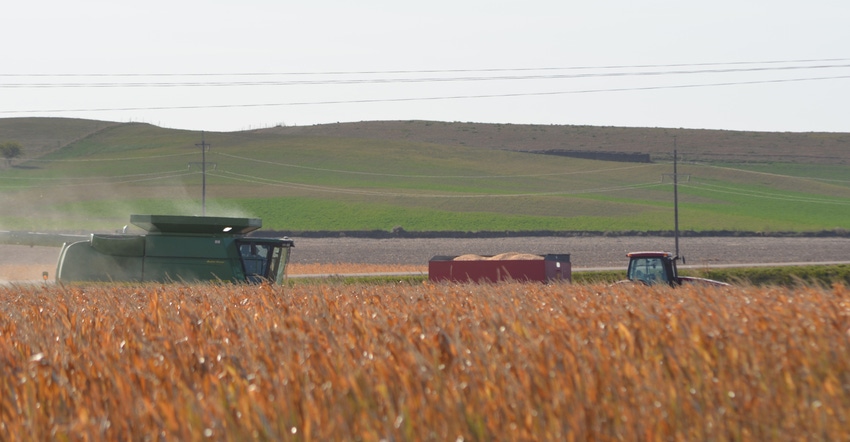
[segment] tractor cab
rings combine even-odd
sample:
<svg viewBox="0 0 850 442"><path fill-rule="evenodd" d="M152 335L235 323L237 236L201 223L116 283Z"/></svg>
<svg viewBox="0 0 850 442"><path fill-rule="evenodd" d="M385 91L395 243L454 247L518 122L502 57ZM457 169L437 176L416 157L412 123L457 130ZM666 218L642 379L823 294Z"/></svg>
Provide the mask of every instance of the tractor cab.
<svg viewBox="0 0 850 442"><path fill-rule="evenodd" d="M236 240L239 251L246 282L251 283L259 283L265 281L272 281L279 284L283 281L285 265L288 261L292 241L287 239L257 238L245 238Z"/></svg>
<svg viewBox="0 0 850 442"><path fill-rule="evenodd" d="M626 255L630 258L627 274L627 280L621 282L638 282L649 285L662 284L677 287L686 284L697 284L721 287L729 286L729 283L704 278L689 276L678 276L676 261L680 258L668 252L633 252Z"/></svg>
<svg viewBox="0 0 850 442"><path fill-rule="evenodd" d="M642 282L648 285L659 284L664 284L674 286L682 284L677 276L676 259L668 252L632 252L627 255L630 259L627 274L628 281Z"/></svg>

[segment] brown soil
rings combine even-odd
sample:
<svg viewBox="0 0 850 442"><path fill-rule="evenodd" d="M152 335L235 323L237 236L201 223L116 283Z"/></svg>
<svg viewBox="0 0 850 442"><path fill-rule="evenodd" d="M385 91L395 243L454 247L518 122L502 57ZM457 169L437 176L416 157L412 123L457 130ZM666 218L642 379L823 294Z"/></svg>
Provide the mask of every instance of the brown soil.
<svg viewBox="0 0 850 442"><path fill-rule="evenodd" d="M495 239L371 239L349 238L296 238L292 256L293 262L308 263L332 262L425 265L433 256L494 255L509 252L535 255L556 254L570 254L573 268L597 268L601 267L624 268L627 262L626 254L631 251L652 250L676 251L673 238L642 237L512 237ZM680 238L680 253L686 257L686 264L707 266L736 264L850 261L850 238L700 237Z"/></svg>

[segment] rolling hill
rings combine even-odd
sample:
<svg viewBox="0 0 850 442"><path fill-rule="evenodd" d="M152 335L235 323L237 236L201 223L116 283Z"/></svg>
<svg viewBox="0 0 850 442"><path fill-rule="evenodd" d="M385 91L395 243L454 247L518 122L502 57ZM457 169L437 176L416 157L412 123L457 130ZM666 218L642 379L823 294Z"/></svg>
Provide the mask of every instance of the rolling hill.
<svg viewBox="0 0 850 442"><path fill-rule="evenodd" d="M679 154L690 160L705 161L764 162L800 162L820 164L850 164L850 134L844 133L743 132L737 131L655 128L642 128L548 125L526 125L417 121L376 121L374 122L342 123L300 127L278 127L259 130L258 132L306 136L344 138L369 138L400 141L412 141L444 145L519 151L558 149L594 152L637 152L650 154L655 158L672 158L673 136L677 137Z"/></svg>
<svg viewBox="0 0 850 442"><path fill-rule="evenodd" d="M511 125L414 121L345 123L300 127L276 127L250 131L202 134L211 147L205 152L206 174L201 174L201 133L161 128L146 124L46 118L0 119L0 142L17 141L25 152L12 168L0 168L0 229L51 230L108 229L125 224L131 213L201 214L202 181L206 181L206 214L263 217L265 228L292 232L325 230L490 231L574 230L591 231L672 230L672 148L675 135L679 154L680 227L687 230L788 231L850 231L850 135L841 133L766 133L670 129ZM651 156L652 163L602 161L522 152L551 149L597 152L641 152Z"/></svg>

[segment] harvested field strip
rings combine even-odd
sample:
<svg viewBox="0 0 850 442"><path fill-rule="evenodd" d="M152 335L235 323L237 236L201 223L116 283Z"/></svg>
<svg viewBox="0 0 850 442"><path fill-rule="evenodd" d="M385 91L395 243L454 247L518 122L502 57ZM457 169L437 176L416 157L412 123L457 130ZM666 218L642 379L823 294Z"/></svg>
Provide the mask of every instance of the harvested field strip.
<svg viewBox="0 0 850 442"><path fill-rule="evenodd" d="M390 264L329 263L288 263L287 268L287 274L291 276L312 275L332 275L378 273L428 273L428 265ZM0 280L15 281L33 281L42 279L42 272L47 271L52 282L56 265L47 265L31 264L11 265L0 265Z"/></svg>
<svg viewBox="0 0 850 442"><path fill-rule="evenodd" d="M42 272L48 271L51 277L56 266L33 264L8 264L6 265L0 265L0 280L19 280L23 281L42 280Z"/></svg>
<svg viewBox="0 0 850 442"><path fill-rule="evenodd" d="M387 264L335 263L291 263L287 265L287 274L293 276L304 275L327 274L353 274L376 273L393 273L410 272L427 273L428 269L427 265Z"/></svg>
<svg viewBox="0 0 850 442"><path fill-rule="evenodd" d="M838 284L831 288L668 288L595 285L587 286L527 284L474 285L378 285L289 287L209 285L69 286L0 287L0 362L5 380L0 388L0 439L12 440L25 434L34 439L132 439L145 435L164 440L243 439L302 440L384 439L487 440L757 440L796 439L847 440L850 402L850 290Z"/></svg>

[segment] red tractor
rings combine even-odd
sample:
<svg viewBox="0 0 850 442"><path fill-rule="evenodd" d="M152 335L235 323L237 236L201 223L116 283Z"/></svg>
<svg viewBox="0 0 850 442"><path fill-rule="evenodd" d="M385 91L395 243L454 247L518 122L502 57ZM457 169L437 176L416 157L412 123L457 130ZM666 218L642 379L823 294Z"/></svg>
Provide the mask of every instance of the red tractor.
<svg viewBox="0 0 850 442"><path fill-rule="evenodd" d="M676 262L679 258L674 256L668 252L650 251L652 252L632 252L627 255L630 259L627 274L628 281L644 283L648 285L659 284L666 284L676 288L684 283L699 283L717 286L728 286L729 284L709 279L684 276L678 276Z"/></svg>

